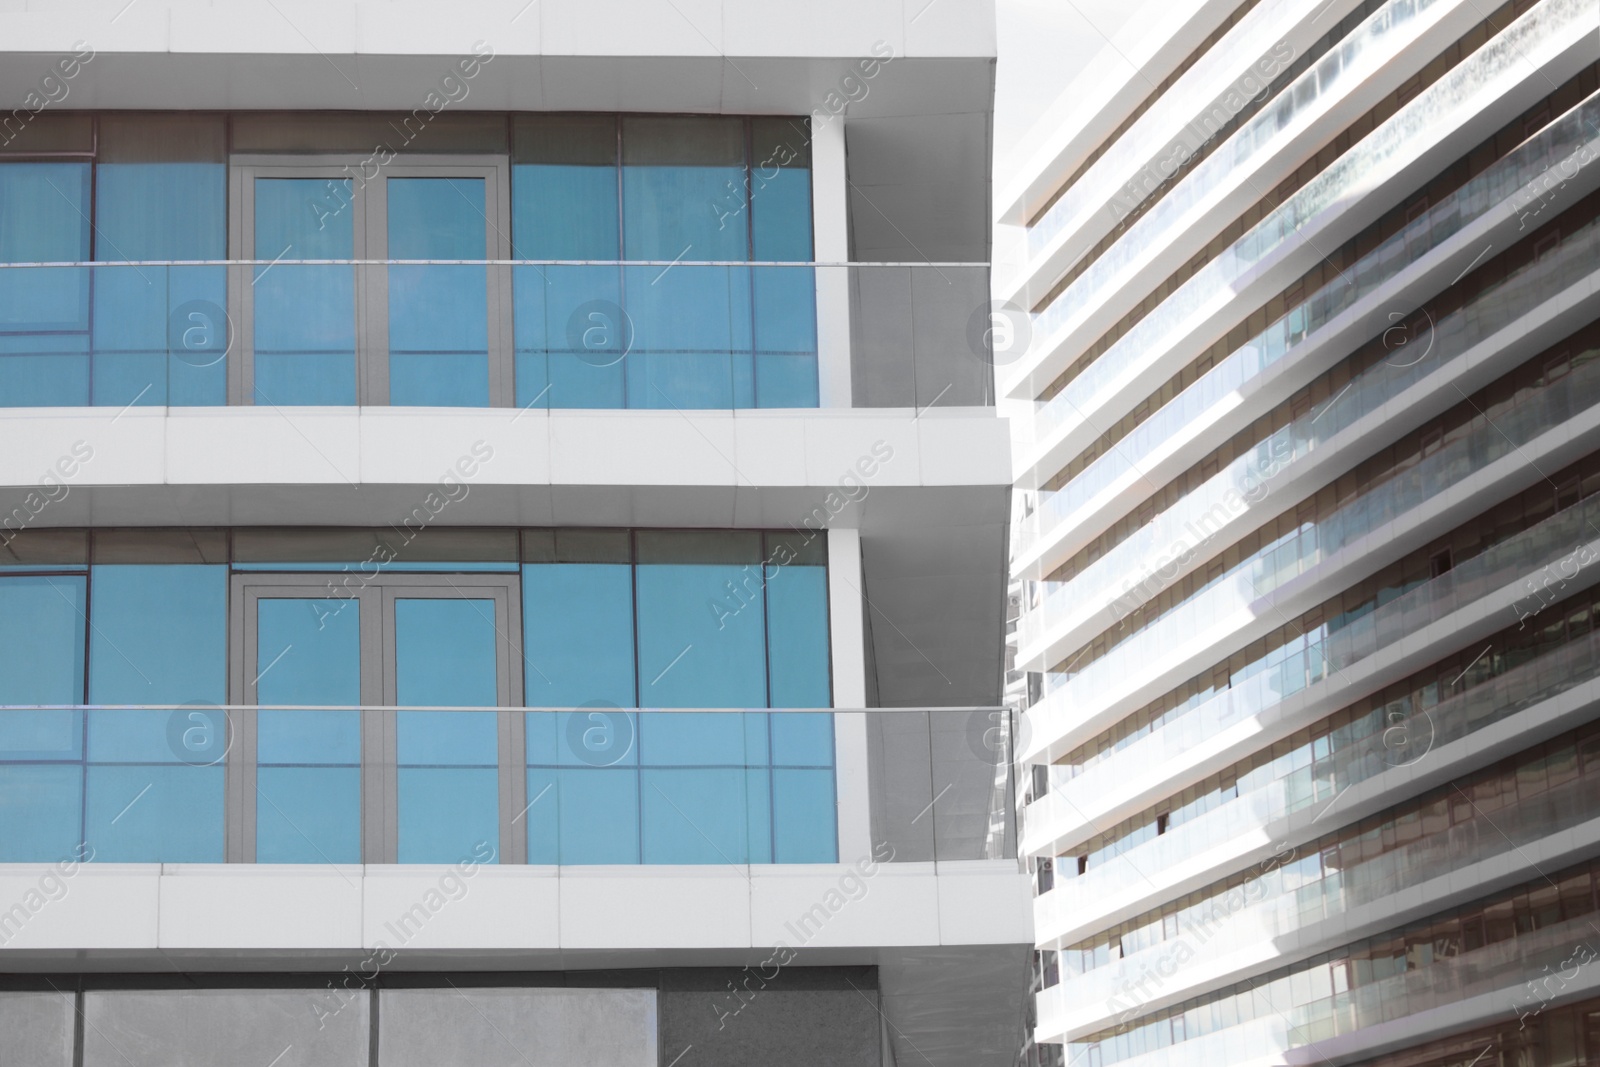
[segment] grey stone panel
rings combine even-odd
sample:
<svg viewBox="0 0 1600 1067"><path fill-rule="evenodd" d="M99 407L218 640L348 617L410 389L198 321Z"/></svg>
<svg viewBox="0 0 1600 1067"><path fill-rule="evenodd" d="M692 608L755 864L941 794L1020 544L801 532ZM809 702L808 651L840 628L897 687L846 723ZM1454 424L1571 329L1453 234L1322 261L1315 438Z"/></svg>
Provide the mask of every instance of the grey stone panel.
<svg viewBox="0 0 1600 1067"><path fill-rule="evenodd" d="M92 991L84 994L83 1067L269 1067L366 1067L369 1035L368 994L358 991L342 1002L326 989L242 989L136 990Z"/></svg>
<svg viewBox="0 0 1600 1067"><path fill-rule="evenodd" d="M74 999L71 993L41 992L0 992L0 1063L8 1067L70 1067L73 1057L73 1031Z"/></svg>
<svg viewBox="0 0 1600 1067"><path fill-rule="evenodd" d="M379 1062L382 1067L438 1067L443 1064L470 1064L474 1067L657 1067L657 995L654 989L531 988L480 988L464 986L444 989L390 989L381 991L379 1005Z"/></svg>

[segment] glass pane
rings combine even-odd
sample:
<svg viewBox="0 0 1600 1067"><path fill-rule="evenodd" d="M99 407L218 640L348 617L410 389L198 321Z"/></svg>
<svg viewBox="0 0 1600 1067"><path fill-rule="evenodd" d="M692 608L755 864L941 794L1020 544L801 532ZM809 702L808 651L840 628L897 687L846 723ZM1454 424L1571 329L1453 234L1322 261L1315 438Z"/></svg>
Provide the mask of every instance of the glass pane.
<svg viewBox="0 0 1600 1067"><path fill-rule="evenodd" d="M77 268L0 268L0 406L82 405L89 403L88 330L89 271ZM90 259L90 167L83 163L7 163L0 164L0 263L79 262Z"/></svg>
<svg viewBox="0 0 1600 1067"><path fill-rule="evenodd" d="M632 768L535 768L528 771L528 796L532 802L524 817L528 820L529 862L535 864L635 864L640 863L638 775Z"/></svg>
<svg viewBox="0 0 1600 1067"><path fill-rule="evenodd" d="M752 267L755 344L755 406L808 408L819 406L816 353L815 277L813 267Z"/></svg>
<svg viewBox="0 0 1600 1067"><path fill-rule="evenodd" d="M351 706L360 705L360 648L359 603L353 599L263 598L257 601L257 703L276 705L320 705Z"/></svg>
<svg viewBox="0 0 1600 1067"><path fill-rule="evenodd" d="M355 863L360 861L360 798L361 728L359 711L260 711L257 717L257 863ZM354 706L360 703L360 648L359 603L348 599L264 598L257 601L257 702L262 704Z"/></svg>
<svg viewBox="0 0 1600 1067"><path fill-rule="evenodd" d="M794 556L786 541L776 540L764 568L766 605L768 613L768 650L772 707L827 707L831 705L829 640L826 568L819 563L782 562Z"/></svg>
<svg viewBox="0 0 1600 1067"><path fill-rule="evenodd" d="M359 767L259 767L257 774L257 863L360 863L360 847L361 773ZM358 713L330 713L354 718Z"/></svg>
<svg viewBox="0 0 1600 1067"><path fill-rule="evenodd" d="M633 346L627 360L628 406L638 408L722 409L754 407L751 323L751 268L683 264L666 267L625 267L626 310L633 329Z"/></svg>
<svg viewBox="0 0 1600 1067"><path fill-rule="evenodd" d="M403 706L495 707L498 703L496 660L496 604L493 599L399 598L394 603L396 703Z"/></svg>
<svg viewBox="0 0 1600 1067"><path fill-rule="evenodd" d="M222 405L226 403L226 358L231 338L226 309L226 267L216 266L148 267L94 268L93 367L93 403L99 405Z"/></svg>
<svg viewBox="0 0 1600 1067"><path fill-rule="evenodd" d="M812 258L811 184L809 144L811 134L805 119L753 119L752 126L752 164L750 202L753 258L762 261L808 261Z"/></svg>
<svg viewBox="0 0 1600 1067"><path fill-rule="evenodd" d="M525 565L523 576L523 607L526 705L537 707L574 707L594 701L608 702L618 707L635 706L633 628L632 567L626 564L553 563Z"/></svg>
<svg viewBox="0 0 1600 1067"><path fill-rule="evenodd" d="M512 174L514 256L519 259L613 260L619 258L617 147L617 119L610 117L532 115L516 117L514 135L515 163Z"/></svg>
<svg viewBox="0 0 1600 1067"><path fill-rule="evenodd" d="M749 258L744 133L742 119L720 117L624 117L622 124L624 235L626 259L673 260L744 260Z"/></svg>
<svg viewBox="0 0 1600 1067"><path fill-rule="evenodd" d="M399 829L398 863L457 863L473 856L493 855L498 849L498 771L493 768L401 768L398 777ZM479 713L461 713L459 717L488 720L492 734L494 715Z"/></svg>
<svg viewBox="0 0 1600 1067"><path fill-rule="evenodd" d="M641 532L638 536L640 562L637 574L640 696L643 705L655 707L767 707L764 610L761 592L759 535Z"/></svg>
<svg viewBox="0 0 1600 1067"><path fill-rule="evenodd" d="M391 405L489 406L487 266L416 265L388 268ZM394 178L387 181L389 259L480 260L486 258L485 180L452 178Z"/></svg>
<svg viewBox="0 0 1600 1067"><path fill-rule="evenodd" d="M0 704L82 704L86 578L69 576L16 576L0 579ZM6 725L0 722L0 739L10 736ZM0 749L10 747L0 741Z"/></svg>
<svg viewBox="0 0 1600 1067"><path fill-rule="evenodd" d="M105 862L219 863L224 861L224 769L220 766L194 766L183 764L90 764L87 771L86 839L95 849L95 860ZM156 735L166 737L164 716Z"/></svg>
<svg viewBox="0 0 1600 1067"><path fill-rule="evenodd" d="M789 769L774 769L772 788L774 863L837 863L836 829L837 819L833 770ZM774 719L806 718L814 717L778 715Z"/></svg>
<svg viewBox="0 0 1600 1067"><path fill-rule="evenodd" d="M92 568L89 701L96 704L169 704L171 710L99 711L89 713L86 832L99 860L127 862L221 862L223 858L224 800L222 760L228 745L226 717L210 706L223 703L226 695L227 567L210 565L103 565Z"/></svg>
<svg viewBox="0 0 1600 1067"><path fill-rule="evenodd" d="M0 711L0 862L48 862L67 857L82 839L82 756L83 714L77 710ZM0 704L82 704L86 581L83 577L39 577L0 578Z"/></svg>
<svg viewBox="0 0 1600 1067"><path fill-rule="evenodd" d="M355 267L346 265L300 265L271 260L354 259L354 218L352 182L320 179L256 179L255 254L268 262L253 268L254 368L256 403L276 405L352 405L356 403L355 343Z"/></svg>
<svg viewBox="0 0 1600 1067"><path fill-rule="evenodd" d="M96 229L100 245L96 258L101 261L154 260L226 260L226 164L201 162L100 163L95 174Z"/></svg>
<svg viewBox="0 0 1600 1067"><path fill-rule="evenodd" d="M399 862L457 862L486 848L498 849L498 811L497 714L462 712L400 712L396 714L399 815ZM395 601L396 694L399 705L495 706L499 703L496 663L495 601L491 600L403 598Z"/></svg>
<svg viewBox="0 0 1600 1067"><path fill-rule="evenodd" d="M109 405L221 405L226 403L226 353L228 342L225 267L131 267L95 271L93 403ZM98 164L94 177L99 261L216 260L226 259L226 165L215 162L125 162Z"/></svg>
<svg viewBox="0 0 1600 1067"><path fill-rule="evenodd" d="M751 847L766 845L765 782L766 771L735 768L696 768L692 769L646 769L641 772L642 839L644 863L707 864L769 862L769 848ZM752 796L755 800L759 820L752 819ZM753 824L758 832L752 835Z"/></svg>
<svg viewBox="0 0 1600 1067"><path fill-rule="evenodd" d="M30 764L0 762L0 862L55 862L73 855L82 840L82 767L80 763Z"/></svg>
<svg viewBox="0 0 1600 1067"><path fill-rule="evenodd" d="M212 565L104 565L92 567L92 632L90 642L89 702L96 704L179 704L194 702L221 704L226 700L227 585L228 567Z"/></svg>
<svg viewBox="0 0 1600 1067"><path fill-rule="evenodd" d="M622 309L621 268L613 265L546 265L513 267L517 396L518 407L573 408L625 408L624 374L634 339L633 322Z"/></svg>

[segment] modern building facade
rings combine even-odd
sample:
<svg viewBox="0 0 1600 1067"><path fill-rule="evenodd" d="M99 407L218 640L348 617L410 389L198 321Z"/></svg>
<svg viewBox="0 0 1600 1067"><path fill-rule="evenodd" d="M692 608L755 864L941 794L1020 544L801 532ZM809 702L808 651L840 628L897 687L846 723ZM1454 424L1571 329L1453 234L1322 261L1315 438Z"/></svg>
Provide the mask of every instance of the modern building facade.
<svg viewBox="0 0 1600 1067"><path fill-rule="evenodd" d="M1002 706L1011 466L987 330L994 9L982 0L798 10L740 0L682 3L139 0L87 5L7 5L0 31L0 1063L45 1067L203 1063L291 1065L1010 1065L1022 1040L1032 946L1029 879L1017 861L1010 716Z"/></svg>
<svg viewBox="0 0 1600 1067"><path fill-rule="evenodd" d="M1600 210L1600 8L1578 0L1474 4L1440 0L1172 0L1138 10L1041 128L1035 160L998 198L997 298L1008 303L1013 347L999 369L1001 400L1018 408L1013 575L1023 584L1015 669L1028 675L1022 845L1035 881L1036 978L1033 1063L1139 1067L1173 1064L1567 1065L1600 1062L1600 971L1594 967L1600 829L1590 785L1595 749L1597 492L1600 488L1600 301L1595 217Z"/></svg>

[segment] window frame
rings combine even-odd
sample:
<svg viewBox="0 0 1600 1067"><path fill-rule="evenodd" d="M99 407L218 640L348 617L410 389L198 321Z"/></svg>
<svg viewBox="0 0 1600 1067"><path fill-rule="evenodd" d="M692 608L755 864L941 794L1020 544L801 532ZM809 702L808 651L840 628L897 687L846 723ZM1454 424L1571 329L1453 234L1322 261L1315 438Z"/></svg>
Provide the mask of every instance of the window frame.
<svg viewBox="0 0 1600 1067"><path fill-rule="evenodd" d="M353 259L387 260L387 181L391 178L481 178L485 183L485 259L502 262L511 259L511 161L506 154L397 154L371 178L364 178L363 164L373 164L373 157L346 153L313 153L304 155L272 154L230 154L228 162L228 247L233 260L272 259L272 253L255 248L255 184L257 179L348 179L360 174L361 185L353 191ZM390 406L387 268L368 266L355 268L356 406ZM486 265L489 408L514 406L511 270ZM235 324L235 359L228 376L228 404L254 405L254 340L253 267L242 265L229 268L227 313Z"/></svg>
<svg viewBox="0 0 1600 1067"><path fill-rule="evenodd" d="M521 630L520 572L362 574L360 588L335 590L331 575L346 576L349 572L308 571L304 572L236 572L231 576L229 668L229 700L236 705L256 705L258 667L258 603L264 599L349 599L360 613L361 765L361 863L390 864L398 862L398 779L396 719L393 711L396 680L394 605L397 599L492 599L495 603L497 706L473 713L497 715L498 861L505 864L526 864L526 834L518 835L510 817L526 804L525 727L521 712L506 709L522 706L522 649L514 636ZM225 862L256 864L257 790L257 711L247 708L231 713L234 738L227 757L227 826Z"/></svg>

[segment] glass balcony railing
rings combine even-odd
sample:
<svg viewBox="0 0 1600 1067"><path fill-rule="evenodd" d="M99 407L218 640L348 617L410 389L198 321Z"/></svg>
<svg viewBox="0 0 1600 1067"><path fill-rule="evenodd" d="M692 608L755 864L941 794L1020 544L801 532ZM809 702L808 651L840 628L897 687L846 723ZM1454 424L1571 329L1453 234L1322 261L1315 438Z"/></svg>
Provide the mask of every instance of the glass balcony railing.
<svg viewBox="0 0 1600 1067"><path fill-rule="evenodd" d="M1208 116L1194 117L1196 101L1213 101L1234 87L1242 77L1255 75L1254 63L1276 45L1308 9L1305 0L1265 0L1244 17L1225 46L1208 49L1181 78L1166 90L1075 184L1027 229L1029 255L1037 255L1070 223L1084 211L1111 198L1133 172L1146 167L1188 131L1192 120L1197 128Z"/></svg>
<svg viewBox="0 0 1600 1067"><path fill-rule="evenodd" d="M1372 183L1373 172L1398 160L1415 156L1420 142L1439 138L1466 114L1475 113L1484 94L1497 97L1504 92L1503 79L1550 50L1564 46L1593 15L1583 0L1548 0L1534 8L1436 82L1294 194L1253 229L1213 259L1071 381L1059 395L1036 411L1035 439L1040 441L1099 406L1103 393L1133 379L1136 368L1152 352L1161 351L1191 317L1237 288L1240 278L1330 209L1344 210L1344 201ZM1087 273L1034 318L1034 336L1047 338L1078 312L1104 286L1118 260L1105 259L1104 275ZM1139 222L1153 226L1166 215L1153 211ZM1118 256L1132 258L1134 242L1124 240L1131 250Z"/></svg>
<svg viewBox="0 0 1600 1067"><path fill-rule="evenodd" d="M1284 768L1280 775L1090 869L1081 876L1057 881L1051 894L1061 894L1055 906L1063 916L1083 916L1104 902L1148 885L1142 872L1173 869L1227 843L1258 839L1281 819L1319 804L1326 805L1350 787L1401 766L1409 766L1428 754L1538 704L1600 677L1600 634L1590 633L1492 679L1411 714L1406 718L1408 746L1397 746L1387 731L1378 731L1312 762L1308 755L1302 766Z"/></svg>
<svg viewBox="0 0 1600 1067"><path fill-rule="evenodd" d="M1232 493L1253 502L1269 493L1271 481L1325 446L1353 424L1455 361L1532 310L1593 274L1600 249L1600 223L1592 222L1564 237L1560 248L1511 272L1461 308L1435 321L1427 354L1409 363L1377 362L1325 405L1282 427L1067 581L1042 583L1038 601L1021 619L1022 646L1037 644L1054 626L1091 616L1132 585L1151 581L1160 556L1170 556L1176 547L1196 547L1193 530L1214 528L1216 508L1229 515L1239 510L1222 504ZM1263 595L1355 539L1420 502L1412 476L1379 483L1343 510L1318 520L1313 528L1266 547L1217 580L1243 576L1247 600ZM1471 455L1470 447L1458 443L1418 466L1443 479L1430 488L1437 490L1471 472L1445 460L1445 454ZM1479 427L1479 435L1496 436L1490 428Z"/></svg>
<svg viewBox="0 0 1600 1067"><path fill-rule="evenodd" d="M1306 573L1342 550L1438 496L1500 458L1516 452L1536 438L1600 403L1600 360L1574 367L1570 373L1485 417L1476 418L1461 435L1325 517L1303 525L1236 566L1072 676L1064 685L1074 706L1087 710L1098 706L1143 664L1151 664L1174 648L1187 647L1208 634L1219 638L1259 611L1260 600L1292 578Z"/></svg>
<svg viewBox="0 0 1600 1067"><path fill-rule="evenodd" d="M993 404L991 335L966 327L988 302L987 264L852 265L846 264L401 260L250 261L0 264L0 406L373 405L453 407L727 409L819 407L819 321L851 322L858 406L913 406L925 392L947 406Z"/></svg>
<svg viewBox="0 0 1600 1067"><path fill-rule="evenodd" d="M1412 804L1380 825L1360 831L1369 847L1352 840L1352 831L1322 836L1291 851L1285 849L1252 880L1242 908L1221 900L1232 888L1219 882L1208 895L1174 913L1154 917L1145 927L1122 936L1123 957L1081 961L1089 969L1074 971L1066 978L1069 992L1086 1000L1108 998L1117 982L1138 975L1141 966L1171 950L1181 931L1207 929L1206 940L1221 935L1223 944L1263 943L1291 936L1302 930L1500 854L1526 847L1583 821L1600 798L1600 780L1586 768L1585 775L1533 793L1530 797L1496 806L1492 818L1473 806L1456 805L1454 812L1435 811L1428 831L1422 831L1422 813ZM1104 899L1075 894L1060 901ZM1472 781L1464 781L1463 793L1475 792Z"/></svg>
<svg viewBox="0 0 1600 1067"><path fill-rule="evenodd" d="M1420 260L1477 219L1506 206L1520 189L1570 160L1575 165L1600 146L1600 93L1596 93L1429 209L1220 362L1171 401L1135 427L1058 492L1040 494L1038 510L1022 528L1024 546L1039 542L1114 482L1140 470L1149 455L1206 412L1228 399L1270 368L1294 357L1324 335L1319 332L1368 295L1383 291L1398 273Z"/></svg>
<svg viewBox="0 0 1600 1067"><path fill-rule="evenodd" d="M1066 1045L1068 1061L1162 1067L1199 1063L1238 1063L1261 1060L1269 1051L1281 1056L1285 1051L1489 994L1505 995L1509 1004L1533 1000L1527 992L1528 977L1569 971L1575 964L1574 946L1583 945L1595 929L1588 893L1568 909L1559 897L1535 919L1523 920L1526 897L1478 927L1490 933L1469 940L1459 935L1413 945L1400 940L1401 931L1385 936L1381 945L1374 939L1164 1011L1120 1030L1092 1035ZM1564 815L1572 825L1589 814L1584 808L1549 812L1553 824ZM1051 991L1057 1000L1071 997L1070 983ZM1555 898L1558 888L1550 883L1549 894ZM1539 879L1541 891L1550 879Z"/></svg>
<svg viewBox="0 0 1600 1067"><path fill-rule="evenodd" d="M598 704L575 709L232 706L191 703L175 707L49 706L0 708L0 863L51 862L88 851L100 862L330 864L491 862L541 864L763 864L855 862L839 850L840 818L870 820L876 858L900 861L1015 858L1009 713L1003 709L871 709L866 749L859 754L872 794L871 812L839 812L834 712L817 710L623 709Z"/></svg>
<svg viewBox="0 0 1600 1067"><path fill-rule="evenodd" d="M1493 593L1563 559L1600 531L1600 498L1590 497L1523 531L1335 630L1325 625L1240 670L1233 678L1231 687L1197 703L1147 733L1129 736L1125 741L1064 772L1069 776L1027 810L1030 821L1050 820L1052 806L1062 805L1057 817L1072 818L1075 811L1097 808L1090 798L1112 794L1149 769L1163 767L1210 738L1263 713L1295 694L1336 677L1339 673ZM1476 721L1468 714L1467 733L1494 720ZM1462 696L1466 707L1477 707L1472 690ZM1436 729L1447 730L1441 713L1433 718ZM1535 686L1527 702L1543 698ZM1583 680L1579 671L1571 684Z"/></svg>
<svg viewBox="0 0 1600 1067"><path fill-rule="evenodd" d="M1423 28L1424 17L1440 0L1390 0L1295 80L1283 87L1270 103L1202 161L1041 314L1038 326L1041 335L1058 326L1095 296L1120 271L1144 253L1190 211L1231 177L1282 144L1284 132L1299 124L1311 110L1327 110L1332 97L1358 86L1413 41ZM1280 39L1284 17L1274 11L1276 34L1254 34L1251 47L1212 50L1238 58L1260 55ZM1030 231L1030 252L1036 252L1049 238L1033 239L1038 226ZM1065 214L1051 226L1059 228L1074 216ZM1183 95L1191 108L1196 100L1214 97ZM1147 145L1145 160L1162 146ZM1065 195L1050 214L1067 204Z"/></svg>

